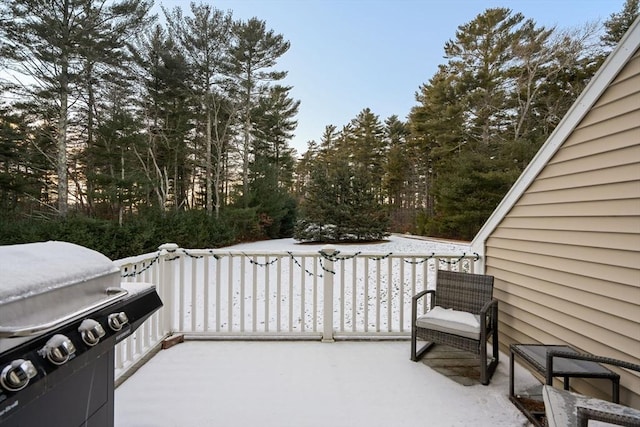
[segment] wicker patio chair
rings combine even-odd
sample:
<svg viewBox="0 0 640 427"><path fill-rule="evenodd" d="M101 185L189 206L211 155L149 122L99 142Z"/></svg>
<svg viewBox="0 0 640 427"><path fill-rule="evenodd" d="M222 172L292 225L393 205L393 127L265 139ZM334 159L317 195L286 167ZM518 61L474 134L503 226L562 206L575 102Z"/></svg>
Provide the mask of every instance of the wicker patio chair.
<svg viewBox="0 0 640 427"><path fill-rule="evenodd" d="M569 359L577 361L595 362L604 365L615 366L630 371L640 372L640 365L617 359L585 353L573 353L557 350L547 352L546 361L546 384L544 392L547 426L569 426L588 427L590 420L617 425L631 427L640 427L640 410L627 407L619 404L619 378L614 384L612 391L612 403L601 399L585 396L565 390L553 390L554 366L554 359Z"/></svg>
<svg viewBox="0 0 640 427"><path fill-rule="evenodd" d="M629 427L636 427L640 426L640 416L634 415L617 414L609 411L600 411L595 409L578 406L576 407L577 417L577 427L589 427L589 420L599 421L605 423Z"/></svg>
<svg viewBox="0 0 640 427"><path fill-rule="evenodd" d="M479 355L480 361L480 379L482 384L487 385L496 369L499 359L497 336L498 328L498 301L493 298L493 276L438 270L435 289L424 290L412 297L412 315L411 360L417 361L436 343L443 344ZM418 301L427 295L431 296L427 302L427 311L418 317ZM488 362L487 345L488 338L492 336L493 357ZM428 341L423 347L417 350L417 339Z"/></svg>

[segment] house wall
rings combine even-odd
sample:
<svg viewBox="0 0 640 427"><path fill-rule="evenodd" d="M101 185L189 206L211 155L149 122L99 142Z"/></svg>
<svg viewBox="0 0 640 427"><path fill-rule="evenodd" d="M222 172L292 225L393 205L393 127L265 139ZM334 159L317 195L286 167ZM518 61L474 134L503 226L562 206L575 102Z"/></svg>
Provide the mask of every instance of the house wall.
<svg viewBox="0 0 640 427"><path fill-rule="evenodd" d="M500 301L500 339L503 352L513 343L569 344L582 351L640 364L640 52L636 51L634 55L486 240L485 272L495 276L495 295ZM640 409L640 374L617 369L621 376L621 402ZM611 383L603 380L572 380L572 386L579 392L610 399Z"/></svg>

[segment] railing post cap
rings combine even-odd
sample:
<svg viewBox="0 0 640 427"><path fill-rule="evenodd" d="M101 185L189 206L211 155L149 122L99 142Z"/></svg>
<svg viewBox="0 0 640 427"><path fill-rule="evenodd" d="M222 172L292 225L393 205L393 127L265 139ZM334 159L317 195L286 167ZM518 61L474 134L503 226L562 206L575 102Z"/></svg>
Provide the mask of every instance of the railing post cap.
<svg viewBox="0 0 640 427"><path fill-rule="evenodd" d="M171 252L175 252L179 247L177 244L173 243L166 243L161 245L157 248L161 251L166 250L164 251Z"/></svg>
<svg viewBox="0 0 640 427"><path fill-rule="evenodd" d="M331 244L327 244L322 247L321 251L329 255L333 254L337 250L335 246Z"/></svg>

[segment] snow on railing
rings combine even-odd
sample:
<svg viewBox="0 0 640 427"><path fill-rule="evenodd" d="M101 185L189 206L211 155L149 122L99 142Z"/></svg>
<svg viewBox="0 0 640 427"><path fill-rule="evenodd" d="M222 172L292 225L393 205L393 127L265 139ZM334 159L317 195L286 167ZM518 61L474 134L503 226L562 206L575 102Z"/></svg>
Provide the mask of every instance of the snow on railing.
<svg viewBox="0 0 640 427"><path fill-rule="evenodd" d="M213 249L182 249L173 244L165 244L155 253L117 261L124 281L155 283L164 306L130 337L116 346L116 376L124 375L129 368L159 346L162 340L172 334L183 334L189 337L232 339L321 339L325 341L353 338L404 338L410 335L411 298L418 292L432 286L437 268L474 272L478 254L350 253L338 251L332 246L326 246L320 251L272 252Z"/></svg>

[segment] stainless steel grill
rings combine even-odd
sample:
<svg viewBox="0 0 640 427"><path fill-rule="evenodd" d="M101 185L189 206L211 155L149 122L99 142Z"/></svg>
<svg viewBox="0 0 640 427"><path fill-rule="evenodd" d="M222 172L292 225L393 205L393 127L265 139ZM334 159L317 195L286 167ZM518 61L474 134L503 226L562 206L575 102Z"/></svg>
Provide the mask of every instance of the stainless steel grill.
<svg viewBox="0 0 640 427"><path fill-rule="evenodd" d="M162 305L153 285L120 283L120 271L114 263L102 254L80 246L63 242L45 242L22 245L0 246L0 423L3 427L58 426L113 427L114 345L128 336Z"/></svg>

